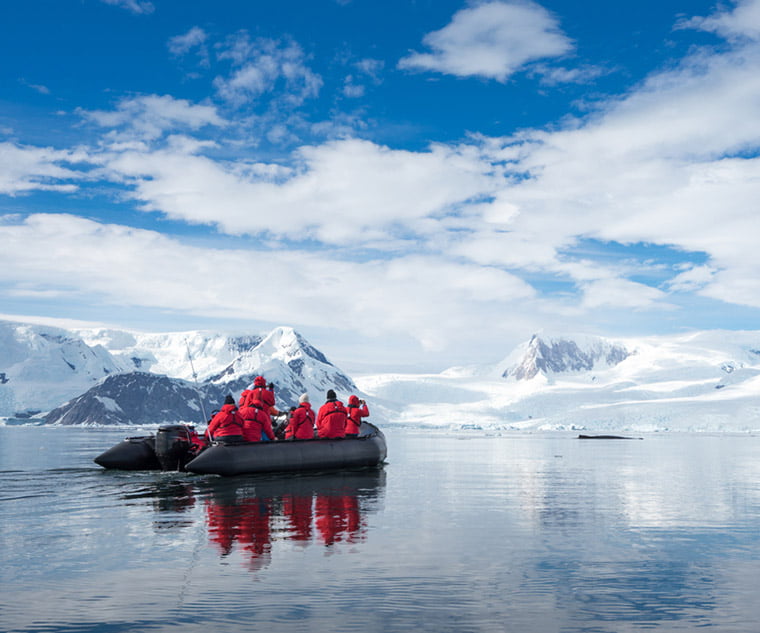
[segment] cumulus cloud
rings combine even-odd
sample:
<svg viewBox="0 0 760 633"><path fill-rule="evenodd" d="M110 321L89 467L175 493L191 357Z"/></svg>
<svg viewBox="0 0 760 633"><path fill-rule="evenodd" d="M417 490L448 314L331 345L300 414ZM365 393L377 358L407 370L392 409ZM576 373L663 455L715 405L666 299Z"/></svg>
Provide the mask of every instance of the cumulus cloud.
<svg viewBox="0 0 760 633"><path fill-rule="evenodd" d="M218 114L216 106L195 104L183 99L176 99L168 95L145 95L122 99L114 110L106 111L102 110L94 111L79 110L79 114L85 119L102 127L122 130L114 137L123 140L127 138L150 141L158 138L168 131L175 132L182 129L197 130L205 126L224 126L227 122Z"/></svg>
<svg viewBox="0 0 760 633"><path fill-rule="evenodd" d="M244 164L224 164L176 146L154 151L127 151L103 156L104 163L111 172L132 183L135 197L149 210L161 212L172 218L195 223L213 224L229 234L268 234L293 238L315 238L327 244L355 241L379 240L395 232L423 235L438 230L434 218L450 211L457 205L488 192L494 187L491 165L483 163L468 147L456 148L435 146L426 152L395 150L366 141L350 139L300 148L294 156L294 165L288 169L250 169ZM261 174L277 173L274 179Z"/></svg>
<svg viewBox="0 0 760 633"><path fill-rule="evenodd" d="M281 97L280 101L289 104L291 107L301 105L305 100L317 96L323 83L321 77L309 68L306 57L301 47L293 41L283 41L266 38L259 38L252 40L247 32L242 31L219 47L218 59L230 61L233 69L229 76L219 76L214 81L214 85L220 98L236 106L255 101L264 94L273 91L276 86Z"/></svg>
<svg viewBox="0 0 760 633"><path fill-rule="evenodd" d="M85 160L84 154L70 151L25 146L3 141L0 145L0 194L14 195L34 191L43 191L74 192L78 187L77 182L84 179L84 175L76 169L72 168L73 164Z"/></svg>
<svg viewBox="0 0 760 633"><path fill-rule="evenodd" d="M427 53L413 53L399 61L399 67L403 69L438 72L462 77L475 76L505 82L510 76L524 68L528 63L547 58L559 57L571 51L574 45L561 31L555 17L541 6L528 0L509 2L499 1L485 2L456 12L448 26L425 35L423 42L432 51Z"/></svg>
<svg viewBox="0 0 760 633"><path fill-rule="evenodd" d="M476 137L459 145L436 145L425 151L396 150L367 141L347 139L299 147L287 160L274 163L225 162L203 155L203 146L177 136L163 148L131 148L102 154L99 159L115 181L126 183L143 208L177 220L212 225L231 235L249 234L276 240L312 240L320 247L348 243L404 256L415 250L523 275L563 280L578 292L578 305L587 310L613 305L648 309L667 302L667 293L683 288L689 279L678 269L659 288L636 281L634 269L586 260L574 250L585 239L622 244L662 244L684 253L699 253L719 274L709 276L695 291L733 301L760 304L760 295L747 293L739 278L758 263L751 236L758 234L756 200L760 199L757 158L751 156L760 146L760 80L754 70L760 61L760 50L751 42L720 52L696 50L678 66L653 75L622 97L600 103L598 111L562 129L525 131L507 140ZM251 42L242 37L227 52L236 64L251 59Z"/></svg>
<svg viewBox="0 0 760 633"><path fill-rule="evenodd" d="M735 8L729 11L719 11L709 17L696 17L684 20L677 24L678 28L694 28L716 33L728 39L748 38L756 41L760 39L760 0L737 0Z"/></svg>
<svg viewBox="0 0 760 633"><path fill-rule="evenodd" d="M556 269L551 252L570 252L580 238L627 244L645 243L669 245L686 252L703 253L720 273L704 277L701 294L760 307L760 296L748 278L755 278L760 262L752 237L760 231L757 209L760 198L760 160L756 157L760 144L760 78L755 71L760 61L760 49L753 43L719 54L697 51L677 68L654 75L626 97L608 102L601 110L582 124L558 131L527 131L494 149L493 158L509 158L517 176L499 195L511 205L512 211L507 217L492 219L493 228L503 233L474 236L459 245L459 252L471 253L473 257L517 265L516 257L524 257L525 264ZM610 284L581 284L588 306L599 305L601 293ZM631 296L645 305L662 297L659 293L638 292L631 286ZM541 246L535 252L519 248L521 237ZM682 288L689 277L674 272L673 289ZM610 292L624 305L626 292ZM499 255L497 243L502 241L504 254ZM576 271L564 268L572 276Z"/></svg>
<svg viewBox="0 0 760 633"><path fill-rule="evenodd" d="M156 95L125 99L112 111L82 112L88 120L108 130L102 144L73 152L0 143L0 192L13 194L40 189L73 190L85 175L76 162L101 168L86 175L115 183L143 209L185 223L212 226L220 233L254 248L200 248L160 234L62 216L11 218L0 226L0 269L16 293L85 293L89 298L226 318L232 316L269 321L333 326L377 336L410 331L425 350L439 349L483 326L504 333L518 325L574 318L585 324L601 313L631 319L644 311L670 309L685 292L725 302L760 307L760 213L760 74L760 44L739 32L739 18L757 4L746 2L692 24L732 38L723 49L693 49L681 63L653 74L621 96L600 102L590 115L551 129L524 130L506 139L474 135L466 141L411 151L353 138L304 145L276 159L242 159L219 141L212 148L199 132L207 126L222 133L228 124L214 107ZM257 40L240 33L218 50L233 71L216 83L220 98L251 100L281 89L296 103L311 91L306 55L293 43ZM480 11L523 10L523 28L533 16L533 34L551 32L569 47L550 15L534 4L494 2L472 6L456 15L435 54L438 63L486 22ZM524 51L506 66L472 64L467 73L501 80L536 57ZM254 270L261 293L278 301L223 301L246 287ZM653 245L667 251L671 261L620 260L619 251L645 251ZM191 51L203 38L188 33L175 49ZM586 252L589 243L618 248L617 256ZM353 66L354 78L382 69L368 63L365 71ZM285 125L271 127L272 138L289 136Z"/></svg>
<svg viewBox="0 0 760 633"><path fill-rule="evenodd" d="M336 251L327 256L296 249L282 250L219 248L191 246L156 232L97 222L64 214L52 215L43 214L0 222L0 282L13 285L13 293L42 294L52 291L84 302L156 308L226 319L235 318L290 324L296 316L301 327L330 325L343 331L391 337L402 331L409 334L426 350L442 349L454 338L467 339L474 324L500 329L493 323L515 297L530 301L534 291L518 278L503 271L462 263L455 263L439 257L416 255L394 260L347 261ZM256 293L246 292L255 273Z"/></svg>

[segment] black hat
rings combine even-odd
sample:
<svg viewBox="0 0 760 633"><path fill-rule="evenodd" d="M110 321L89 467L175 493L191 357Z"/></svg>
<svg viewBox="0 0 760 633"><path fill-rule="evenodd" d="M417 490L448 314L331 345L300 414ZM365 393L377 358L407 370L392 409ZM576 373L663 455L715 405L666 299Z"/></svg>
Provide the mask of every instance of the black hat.
<svg viewBox="0 0 760 633"><path fill-rule="evenodd" d="M228 394L225 398L224 403L226 405L231 404L235 405L235 401L232 395L230 394Z"/></svg>
<svg viewBox="0 0 760 633"><path fill-rule="evenodd" d="M328 400L335 400L337 397L335 391L331 389L329 389L326 396Z"/></svg>

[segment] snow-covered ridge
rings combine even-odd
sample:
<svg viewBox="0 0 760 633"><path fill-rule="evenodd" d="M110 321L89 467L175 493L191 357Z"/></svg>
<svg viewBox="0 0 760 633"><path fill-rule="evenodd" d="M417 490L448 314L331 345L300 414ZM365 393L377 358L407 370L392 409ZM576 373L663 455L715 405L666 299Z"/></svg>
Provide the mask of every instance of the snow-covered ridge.
<svg viewBox="0 0 760 633"><path fill-rule="evenodd" d="M230 392L236 395L251 383L255 375L262 374L275 385L279 402L285 407L294 404L302 393L307 392L317 402L329 388L347 394L356 391L354 382L290 327L279 327L264 335L230 335L198 331L152 334L101 328L72 330L0 320L0 417L23 417L60 408L60 419L71 420L79 414L91 419L94 411L115 412L121 404L95 389L107 377L139 373L140 380L119 381L120 398L132 401L151 397L150 376L210 386L204 392L211 408L223 393ZM71 399L76 399L79 412L60 406ZM177 382L171 393L185 393L187 387ZM127 393L123 385L128 385L135 393Z"/></svg>
<svg viewBox="0 0 760 633"><path fill-rule="evenodd" d="M291 328L281 326L266 334L229 336L211 332L148 334L101 329L76 331L0 321L0 417L58 408L60 423L85 417L94 423L105 417L118 421L138 414L144 401L151 405L145 415L164 409L156 394L188 403L184 415L199 417L194 404L199 386L210 411L227 392L240 393L258 373L275 383L278 404L292 405L305 390L317 404L331 387L342 397L354 392L366 395L374 422L449 428L480 427L493 430L574 429L594 431L760 431L760 332L710 331L682 335L610 340L598 337L539 334L519 346L500 363L470 368L452 368L440 374L388 374L359 376L354 382ZM199 379L193 381L190 357ZM182 408L179 404L164 415ZM69 398L74 404L61 406Z"/></svg>
<svg viewBox="0 0 760 633"><path fill-rule="evenodd" d="M200 381L205 380L231 363L242 353L258 345L263 340L261 335L226 335L214 332L196 331L161 333L146 333L107 329L79 329L74 331L88 346L100 346L106 349L126 371L140 370L187 380L193 380L193 369Z"/></svg>
<svg viewBox="0 0 760 633"><path fill-rule="evenodd" d="M521 380L532 379L540 373L546 375L590 371L614 366L626 359L631 354L625 346L599 337L579 336L544 336L534 335L527 343L518 347L502 364L501 376Z"/></svg>
<svg viewBox="0 0 760 633"><path fill-rule="evenodd" d="M0 416L8 416L16 414L31 414L46 410L74 395L85 391L108 375L122 372L125 368L100 345L89 346L81 338L64 329L46 326L0 321Z"/></svg>
<svg viewBox="0 0 760 633"><path fill-rule="evenodd" d="M611 340L582 337L536 337L520 346L502 362L491 368L453 368L440 374L412 375L381 375L356 377L357 384L370 398L396 404L394 419L402 424L457 428L470 427L499 431L520 430L580 430L596 432L706 431L727 432L760 431L760 332L708 331L685 335ZM538 359L548 360L535 341L540 338L548 349L565 352L558 357L562 364L539 364ZM588 364L577 366L576 359Z"/></svg>

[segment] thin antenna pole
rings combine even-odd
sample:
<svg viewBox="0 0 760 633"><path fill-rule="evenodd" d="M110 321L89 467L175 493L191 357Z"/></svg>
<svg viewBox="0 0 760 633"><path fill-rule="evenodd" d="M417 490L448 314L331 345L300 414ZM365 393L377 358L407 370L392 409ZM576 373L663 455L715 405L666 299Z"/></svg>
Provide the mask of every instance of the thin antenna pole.
<svg viewBox="0 0 760 633"><path fill-rule="evenodd" d="M205 424L209 421L206 415L205 409L198 384L196 372L194 368L193 362L188 340L185 337L185 341L187 349L188 357L190 364L193 378L195 383L195 387L202 413L203 417L202 423Z"/></svg>

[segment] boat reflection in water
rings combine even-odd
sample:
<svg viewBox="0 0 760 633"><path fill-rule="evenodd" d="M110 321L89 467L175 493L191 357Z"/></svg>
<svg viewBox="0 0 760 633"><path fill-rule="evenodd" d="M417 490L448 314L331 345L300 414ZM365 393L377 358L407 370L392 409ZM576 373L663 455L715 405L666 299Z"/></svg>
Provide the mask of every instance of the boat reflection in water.
<svg viewBox="0 0 760 633"><path fill-rule="evenodd" d="M385 471L381 468L359 471L271 478L217 479L204 491L209 538L222 557L228 556L235 550L244 550L252 569L259 569L267 565L271 559L273 541L291 541L304 547L314 544L330 547L337 543L359 543L365 538L366 516L379 508L385 485Z"/></svg>

